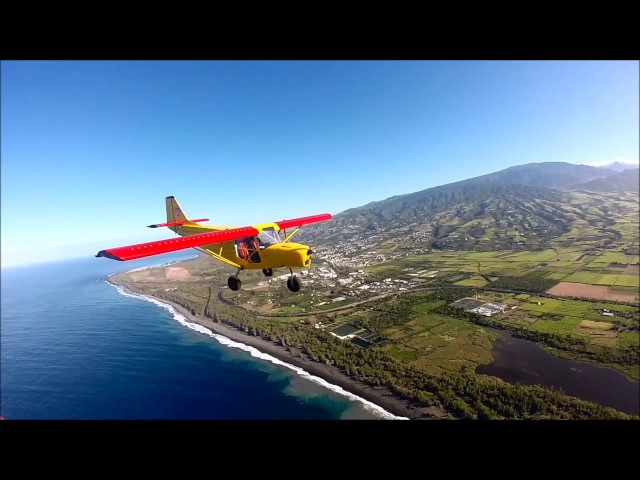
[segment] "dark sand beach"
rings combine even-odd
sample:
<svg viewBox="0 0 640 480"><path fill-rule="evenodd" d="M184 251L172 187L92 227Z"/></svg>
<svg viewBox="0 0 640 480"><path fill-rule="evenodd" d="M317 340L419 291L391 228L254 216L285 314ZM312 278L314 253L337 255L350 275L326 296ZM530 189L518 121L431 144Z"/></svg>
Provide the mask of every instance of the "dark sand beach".
<svg viewBox="0 0 640 480"><path fill-rule="evenodd" d="M110 279L110 283L126 288L133 293L152 298L159 302L172 306L176 312L185 317L187 321L195 323L229 339L252 347L279 360L302 369L312 375L323 379L329 383L340 387L348 392L372 403L398 417L403 417L407 419L435 419L448 417L443 409L431 407L427 408L414 406L404 400L399 398L386 388L380 387L374 387L354 380L344 374L336 367L295 355L287 348L260 337L250 335L230 325L212 321L210 318L200 315L195 315L180 305L164 299L155 297L131 285L127 282L120 282Z"/></svg>

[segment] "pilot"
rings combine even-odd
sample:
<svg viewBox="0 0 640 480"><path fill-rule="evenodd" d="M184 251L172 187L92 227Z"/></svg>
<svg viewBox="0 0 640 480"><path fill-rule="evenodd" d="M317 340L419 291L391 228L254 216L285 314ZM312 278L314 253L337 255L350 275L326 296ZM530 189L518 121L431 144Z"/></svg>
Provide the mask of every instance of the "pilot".
<svg viewBox="0 0 640 480"><path fill-rule="evenodd" d="M251 240L251 248L250 252L251 252L249 260L252 263L259 263L260 261L259 250L261 244L260 240L256 237L253 237L255 238Z"/></svg>
<svg viewBox="0 0 640 480"><path fill-rule="evenodd" d="M239 257L246 261L248 258L248 251L245 242L239 242L238 245L238 251Z"/></svg>

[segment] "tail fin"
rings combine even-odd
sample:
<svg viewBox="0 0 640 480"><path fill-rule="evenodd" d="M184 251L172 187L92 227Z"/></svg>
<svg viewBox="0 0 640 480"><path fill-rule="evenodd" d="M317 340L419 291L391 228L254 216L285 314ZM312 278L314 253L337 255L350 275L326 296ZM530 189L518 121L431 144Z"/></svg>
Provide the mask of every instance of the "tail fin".
<svg viewBox="0 0 640 480"><path fill-rule="evenodd" d="M186 216L173 196L169 197L166 197L167 223L163 223L148 225L149 228L168 227L176 233L176 229L170 227L180 227L184 226L188 227L193 226L198 226L196 222L205 222L209 220L208 218L186 220Z"/></svg>
<svg viewBox="0 0 640 480"><path fill-rule="evenodd" d="M176 223L183 227L188 227L193 226L200 227L195 222L188 220L185 214L175 198L169 195L166 199L166 207L168 228L176 233L179 233L176 227ZM201 221L206 219L198 219Z"/></svg>
<svg viewBox="0 0 640 480"><path fill-rule="evenodd" d="M167 223L173 223L178 222L183 223L188 222L188 220L178 203L173 196L167 196L166 201Z"/></svg>
<svg viewBox="0 0 640 480"><path fill-rule="evenodd" d="M173 196L167 196L166 201L167 223L149 225L150 228L167 227L175 233L182 235L189 235L211 231L225 230L235 228L239 228L234 226L210 225L199 225L198 222L208 222L209 218L187 219L186 215L176 200Z"/></svg>

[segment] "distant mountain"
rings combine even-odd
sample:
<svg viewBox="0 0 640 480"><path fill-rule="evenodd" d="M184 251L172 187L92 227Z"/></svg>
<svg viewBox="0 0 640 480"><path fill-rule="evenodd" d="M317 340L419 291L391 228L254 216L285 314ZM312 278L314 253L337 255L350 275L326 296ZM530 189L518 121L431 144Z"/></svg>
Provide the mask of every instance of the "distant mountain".
<svg viewBox="0 0 640 480"><path fill-rule="evenodd" d="M548 241L570 231L574 222L579 220L598 229L607 229L612 223L599 199L587 210L588 200L571 193L567 189L617 175L614 170L557 162L518 165L497 172L413 193L396 196L345 211L335 215L332 221L312 226L300 233L301 239L311 239L318 244L334 245L343 241L355 242L367 248L388 248L409 251L422 248L491 250L520 248L527 249L543 248Z"/></svg>
<svg viewBox="0 0 640 480"><path fill-rule="evenodd" d="M497 172L409 194L391 197L385 200L373 202L363 206L343 211L344 215L357 211L375 209L380 206L388 206L392 204L410 205L421 198L440 194L440 192L462 190L483 185L521 185L548 188L565 188L599 178L605 177L615 174L615 171L584 165L578 165L562 162L547 162L543 163L534 163L511 167Z"/></svg>
<svg viewBox="0 0 640 480"><path fill-rule="evenodd" d="M570 187L571 190L583 190L597 192L633 192L640 193L640 168L636 168L623 171L614 175L603 178L599 178Z"/></svg>
<svg viewBox="0 0 640 480"><path fill-rule="evenodd" d="M380 220L389 219L395 215L407 217L425 210L427 203L430 211L437 211L442 208L446 208L460 198L468 202L471 196L478 198L488 195L498 194L497 186L516 185L515 190L531 192L531 190L523 189L523 186L544 188L529 196L537 196L541 199L556 194L548 188L565 188L615 174L614 171L583 165L578 165L560 162L548 162L546 163L535 163L511 167L501 171L409 194L391 197L385 200L373 202L363 206L347 210L339 214L347 217L358 216L363 214L377 216Z"/></svg>
<svg viewBox="0 0 640 480"><path fill-rule="evenodd" d="M496 182L475 184L468 182L463 184L452 184L389 199L346 211L334 216L332 221L307 230L308 234L313 234L314 240L329 244L338 242L360 235L379 238L379 243L398 236L416 239L414 243L429 247L457 246L495 243L487 232L496 228L519 231L522 235L531 236L536 232L545 236L558 236L564 232L569 219L561 206L568 202L567 194L561 191L523 185L503 185ZM500 242L500 248L506 249L514 247L511 239L506 242Z"/></svg>
<svg viewBox="0 0 640 480"><path fill-rule="evenodd" d="M617 172L621 172L627 170L634 169L638 168L638 164L622 162L618 161L613 161L606 164L595 167L604 169L613 170Z"/></svg>
<svg viewBox="0 0 640 480"><path fill-rule="evenodd" d="M465 181L470 183L487 182L496 182L504 184L516 184L549 188L561 188L614 174L616 171L584 165L579 165L563 162L545 162L543 163L534 163L511 167L494 173L470 179Z"/></svg>

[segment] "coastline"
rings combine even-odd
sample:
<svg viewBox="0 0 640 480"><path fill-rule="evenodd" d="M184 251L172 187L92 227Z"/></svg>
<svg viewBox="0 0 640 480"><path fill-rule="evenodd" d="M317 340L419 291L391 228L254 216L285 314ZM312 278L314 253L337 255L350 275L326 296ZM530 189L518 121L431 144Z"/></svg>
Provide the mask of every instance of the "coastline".
<svg viewBox="0 0 640 480"><path fill-rule="evenodd" d="M207 317L192 313L177 303L142 292L126 284L116 284L109 278L105 281L117 289L123 289L124 294L149 300L160 306L170 306L176 314L182 316L186 322L193 323L227 339L252 348L263 354L271 356L289 368L294 367L303 371L298 373L312 381L312 377L316 377L330 386L339 387L343 392L336 389L331 389L355 401L359 401L382 419L428 419L443 418L447 415L440 409L433 408L415 407L408 402L397 397L389 390L383 387L374 387L355 380L342 373L337 367L317 362L294 355L287 348L260 337L252 336L230 325L214 321ZM324 384L318 381L314 383Z"/></svg>

